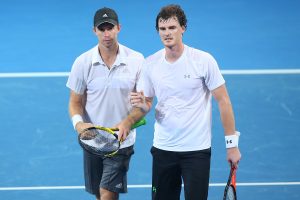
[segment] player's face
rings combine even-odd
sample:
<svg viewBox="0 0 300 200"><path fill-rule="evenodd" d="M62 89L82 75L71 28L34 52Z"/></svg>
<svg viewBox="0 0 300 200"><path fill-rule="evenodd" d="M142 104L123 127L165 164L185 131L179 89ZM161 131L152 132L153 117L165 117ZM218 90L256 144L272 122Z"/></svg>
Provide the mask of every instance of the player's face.
<svg viewBox="0 0 300 200"><path fill-rule="evenodd" d="M182 25L181 27L176 17L172 17L166 20L162 19L159 19L158 25L159 33L162 43L167 47L172 48L172 47L182 43L182 36L185 30L185 29Z"/></svg>
<svg viewBox="0 0 300 200"><path fill-rule="evenodd" d="M109 23L105 23L100 25L96 28L95 26L94 31L95 33L98 38L100 45L102 45L108 48L117 43L117 36L120 30L120 25L114 25Z"/></svg>

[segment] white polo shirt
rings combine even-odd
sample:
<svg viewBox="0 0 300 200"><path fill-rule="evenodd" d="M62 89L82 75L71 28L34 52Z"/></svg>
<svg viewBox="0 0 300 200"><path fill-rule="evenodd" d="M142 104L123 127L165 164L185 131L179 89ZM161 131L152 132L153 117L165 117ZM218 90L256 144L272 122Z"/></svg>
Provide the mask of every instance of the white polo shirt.
<svg viewBox="0 0 300 200"><path fill-rule="evenodd" d="M78 57L73 64L66 86L78 94L82 94L87 93L84 117L85 122L90 122L94 124L107 127L111 127L117 124L129 114L132 108L130 102L130 92L135 90L137 81L139 78L141 68L144 58L142 54L132 50L120 44L119 45L119 51L115 62L109 71L108 68L103 61L98 51L98 45ZM133 145L135 141L136 134L135 130L132 130L126 140L122 143L121 148L127 147Z"/></svg>
<svg viewBox="0 0 300 200"><path fill-rule="evenodd" d="M155 108L155 116L156 120L155 124L154 141L153 146L160 149L171 151L192 151L205 149L211 147L212 103L210 91L215 89L225 83L215 60L210 54L190 47L185 45L183 54L176 62L171 64L166 61L165 56L165 50L163 49L152 55L147 58L142 69L142 75L138 85L138 91L143 90L146 97L157 97L157 104Z"/></svg>

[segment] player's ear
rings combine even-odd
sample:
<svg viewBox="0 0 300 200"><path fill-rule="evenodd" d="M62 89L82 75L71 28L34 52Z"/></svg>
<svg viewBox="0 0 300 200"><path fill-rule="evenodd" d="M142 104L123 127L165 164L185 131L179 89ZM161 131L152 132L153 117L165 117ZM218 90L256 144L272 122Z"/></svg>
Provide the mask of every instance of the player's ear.
<svg viewBox="0 0 300 200"><path fill-rule="evenodd" d="M182 30L182 34L186 31L186 27L185 26L181 26Z"/></svg>
<svg viewBox="0 0 300 200"><path fill-rule="evenodd" d="M119 33L121 29L121 24L119 24L117 25L116 26Z"/></svg>
<svg viewBox="0 0 300 200"><path fill-rule="evenodd" d="M97 27L93 27L92 31L93 31L96 36Z"/></svg>

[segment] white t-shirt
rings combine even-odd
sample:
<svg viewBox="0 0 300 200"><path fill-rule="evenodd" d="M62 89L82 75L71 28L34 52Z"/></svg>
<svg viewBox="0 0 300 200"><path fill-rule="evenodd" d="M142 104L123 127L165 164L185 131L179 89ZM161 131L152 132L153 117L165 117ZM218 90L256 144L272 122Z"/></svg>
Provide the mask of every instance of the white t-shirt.
<svg viewBox="0 0 300 200"><path fill-rule="evenodd" d="M165 56L165 50L163 49L148 57L146 60L142 69L142 75L138 84L138 91L143 90L146 97L157 97L157 104L155 108L155 116L156 120L155 124L154 141L153 146L160 149L171 151L192 151L206 149L211 147L212 96L210 91L215 89L225 83L215 60L210 54L190 47L185 44L183 53L177 61L171 64L166 61Z"/></svg>
<svg viewBox="0 0 300 200"><path fill-rule="evenodd" d="M132 50L120 44L119 45L119 51L115 62L109 71L108 68L103 61L98 51L98 46L93 48L79 56L75 61L68 79L66 86L78 94L84 94L86 91L86 101L84 117L85 122L89 122L100 126L111 127L117 124L129 114L132 108L130 102L130 92L134 91L136 87L136 83L139 78L142 64L144 62L144 58L142 54ZM121 148L127 147L133 145L135 141L136 134L135 130L132 130L126 140L122 143Z"/></svg>

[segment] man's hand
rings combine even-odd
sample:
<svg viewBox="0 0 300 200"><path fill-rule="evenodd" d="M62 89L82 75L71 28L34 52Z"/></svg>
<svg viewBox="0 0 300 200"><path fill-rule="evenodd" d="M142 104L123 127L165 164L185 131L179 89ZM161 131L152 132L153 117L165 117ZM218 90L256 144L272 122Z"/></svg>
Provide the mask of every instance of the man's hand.
<svg viewBox="0 0 300 200"><path fill-rule="evenodd" d="M115 126L115 127L119 129L118 134L118 138L121 142L124 141L129 134L131 129L131 127L133 123L133 121L131 121L127 118L125 119Z"/></svg>
<svg viewBox="0 0 300 200"><path fill-rule="evenodd" d="M133 107L135 107L139 108L145 113L147 113L149 110L149 105L148 107L146 99L143 92L143 91L141 92L131 92L130 98L130 102Z"/></svg>
<svg viewBox="0 0 300 200"><path fill-rule="evenodd" d="M90 123L78 122L75 127L75 128L81 139L88 140L94 139L93 138L97 135L91 131L85 130L88 128L93 126L94 125Z"/></svg>
<svg viewBox="0 0 300 200"><path fill-rule="evenodd" d="M241 154L238 148L239 147L234 147L232 148L228 148L227 151L227 159L229 163L233 165L236 169L238 168L238 164L241 158Z"/></svg>

